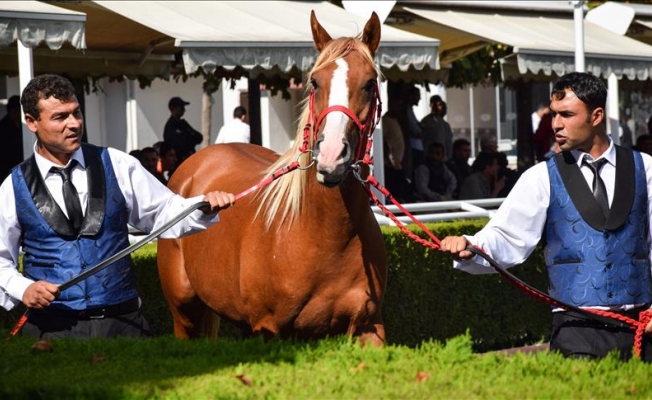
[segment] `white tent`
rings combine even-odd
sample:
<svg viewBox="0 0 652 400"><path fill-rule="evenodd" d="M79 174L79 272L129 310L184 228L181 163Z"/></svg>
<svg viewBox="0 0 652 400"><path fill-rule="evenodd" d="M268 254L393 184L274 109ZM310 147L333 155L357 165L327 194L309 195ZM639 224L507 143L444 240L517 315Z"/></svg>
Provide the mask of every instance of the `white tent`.
<svg viewBox="0 0 652 400"><path fill-rule="evenodd" d="M295 68L305 72L312 66L316 52L313 44L308 15L314 10L320 22L333 37L350 36L361 33L366 20L325 1L224 1L214 2L192 1L109 1L97 0L96 3L114 12L175 39L175 45L183 49L183 60L187 74L202 68L206 73L213 73L218 66L230 69L241 67L248 69L258 68L262 70L288 72ZM382 28L380 48L377 52L377 61L384 71L434 71L438 69L437 40L410 33L385 25Z"/></svg>
<svg viewBox="0 0 652 400"><path fill-rule="evenodd" d="M86 48L85 37L85 30L86 14L68 10L37 1L1 1L0 6L0 46L8 46L19 40L25 47L35 47L44 42L51 50L59 50L66 41L78 49Z"/></svg>
<svg viewBox="0 0 652 400"><path fill-rule="evenodd" d="M434 8L422 6L405 6L404 9L431 22L432 34L440 34L440 29L456 33L458 42L456 46L459 50L471 44L501 43L512 47L515 55L519 74L542 74L549 76L553 73L559 76L575 70L574 60L575 48L575 29L570 7L567 15L540 15L530 12L514 10L488 9ZM652 74L652 47L633 39L619 35L590 22L584 21L585 58L586 71L607 79L612 72L619 78L624 76L630 79L647 80Z"/></svg>
<svg viewBox="0 0 652 400"><path fill-rule="evenodd" d="M21 92L33 76L33 65L32 48L44 43L52 50L58 50L66 43L70 43L74 48L81 49L86 48L85 37L85 30L86 14L64 9L37 1L1 1L0 6L0 46L10 46L15 42L18 49L18 56L19 86ZM32 151L34 138L23 124L23 138L24 154L29 155Z"/></svg>

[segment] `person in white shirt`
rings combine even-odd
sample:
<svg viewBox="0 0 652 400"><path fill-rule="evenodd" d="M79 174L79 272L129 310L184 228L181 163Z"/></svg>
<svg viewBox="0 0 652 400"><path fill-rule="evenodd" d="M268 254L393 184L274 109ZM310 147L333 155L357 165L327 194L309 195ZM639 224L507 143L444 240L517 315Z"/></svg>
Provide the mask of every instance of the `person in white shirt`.
<svg viewBox="0 0 652 400"><path fill-rule="evenodd" d="M29 82L22 93L21 102L27 127L37 135L33 155L13 169L10 176L0 185L0 229L3 233L0 237L0 306L8 310L21 302L32 310L22 334L40 338L138 337L150 334L147 323L140 313L140 302L131 271L131 259L126 257L64 291L59 291L58 286L129 246L128 224L148 233L164 225L190 206L203 200L211 204L194 212L164 233L162 237L173 238L204 230L219 220L216 212L234 203L234 194L217 191L187 199L173 193L144 168L137 159L113 148L104 148L82 143L83 119L73 86L67 79L56 75L40 75ZM18 271L19 247L24 251L23 261L24 275Z"/></svg>
<svg viewBox="0 0 652 400"><path fill-rule="evenodd" d="M574 72L561 77L553 86L550 106L555 139L562 151L545 163L539 163L525 171L497 212L483 229L474 235L445 237L441 242L441 250L453 255L455 267L471 273L495 272L484 259L466 250L469 245L480 247L501 266L510 267L524 262L543 237L545 241L545 257L550 283L550 295L571 306L607 310L638 320L639 313L648 310L652 301L651 265L652 157L614 144L607 135L605 110L607 91L603 83L591 74ZM615 350L624 359L631 358L635 331L631 327L606 324L576 312L554 309L549 349L570 357L600 358ZM652 343L647 337L643 342L642 357L647 362L652 361ZM645 329L647 336L652 332L652 322Z"/></svg>
<svg viewBox="0 0 652 400"><path fill-rule="evenodd" d="M232 120L221 128L214 144L238 142L249 143L250 141L250 126L245 122L247 114L245 107L239 106L234 109Z"/></svg>

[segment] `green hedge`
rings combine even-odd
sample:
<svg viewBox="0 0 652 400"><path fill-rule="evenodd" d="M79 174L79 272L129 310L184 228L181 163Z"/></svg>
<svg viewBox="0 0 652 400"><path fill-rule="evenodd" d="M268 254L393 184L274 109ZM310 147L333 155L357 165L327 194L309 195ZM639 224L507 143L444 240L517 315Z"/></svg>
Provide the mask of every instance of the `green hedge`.
<svg viewBox="0 0 652 400"><path fill-rule="evenodd" d="M396 228L384 228L383 232L387 243L389 274L383 312L389 342L410 345L415 345L426 339L444 340L464 333L468 329L473 337L476 350L484 350L507 347L540 341L547 338L550 329L551 315L549 306L522 292L497 274L473 275L452 268L452 260L449 256L417 244ZM536 288L546 291L548 285L542 253L538 248L523 265L509 269L512 273ZM449 235L473 234L483 226L486 220L475 220L432 224L425 224L440 240ZM423 232L416 228L412 231L427 239Z"/></svg>
<svg viewBox="0 0 652 400"><path fill-rule="evenodd" d="M444 340L465 333L468 329L473 339L477 351L508 347L539 341L547 338L550 324L550 312L548 306L532 298L502 279L498 274L484 275L473 275L453 269L450 257L417 244L396 228L382 228L388 254L389 273L383 313L389 343L413 346L429 339ZM132 255L135 266L134 270L143 302L143 313L148 320L155 335L172 334L172 321L162 293L156 267L156 245L147 245ZM525 264L510 270L524 281L543 291L548 287L541 250L537 249ZM425 225L440 238L450 235L472 234L481 228L487 220L473 220ZM25 309L20 307L10 313L0 311L0 321L3 327L11 327ZM223 322L220 336L237 336L236 329ZM425 238L425 234L415 228L414 232Z"/></svg>

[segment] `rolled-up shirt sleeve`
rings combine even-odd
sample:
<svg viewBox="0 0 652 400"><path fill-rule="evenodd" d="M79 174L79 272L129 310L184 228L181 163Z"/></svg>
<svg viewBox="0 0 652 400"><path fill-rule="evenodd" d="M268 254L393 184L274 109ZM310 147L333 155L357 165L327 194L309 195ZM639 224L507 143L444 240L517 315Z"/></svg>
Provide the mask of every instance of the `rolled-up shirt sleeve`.
<svg viewBox="0 0 652 400"><path fill-rule="evenodd" d="M12 309L16 305L22 302L23 295L28 286L34 282L23 276L18 269L18 264L20 244L21 230L18 220L16 210L13 186L11 182L11 175L0 186L0 204L2 208L0 215L0 247L0 306L8 310Z"/></svg>
<svg viewBox="0 0 652 400"><path fill-rule="evenodd" d="M122 152L109 148L109 152L118 179L118 183L125 198L127 207L129 211L129 224L142 231L148 233L157 229L171 220L193 205L203 200L203 194L187 198L174 194L171 190L161 183L134 158ZM216 214L206 214L202 211L196 210L162 234L161 238L175 238L180 237L203 230L220 220Z"/></svg>

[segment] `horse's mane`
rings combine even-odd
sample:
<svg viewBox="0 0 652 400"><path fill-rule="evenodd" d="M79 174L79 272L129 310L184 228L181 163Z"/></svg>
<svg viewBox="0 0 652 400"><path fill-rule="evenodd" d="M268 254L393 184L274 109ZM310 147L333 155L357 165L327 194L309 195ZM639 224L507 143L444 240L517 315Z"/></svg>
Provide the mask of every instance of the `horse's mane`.
<svg viewBox="0 0 652 400"><path fill-rule="evenodd" d="M290 226L301 210L301 199L303 195L308 169L301 169L284 175L271 183L260 192L261 200L256 217L263 211L266 225L269 229L280 212L279 227L288 217ZM331 40L318 56L314 66L305 81L309 82L313 74L338 59L346 56L353 51L359 52L368 63L374 66L380 76L380 72L374 63L373 56L366 45L357 37L345 37ZM309 117L309 108L308 97L304 95L305 99L301 103L302 110L293 147L286 152L271 166L265 172L266 177L296 160L303 142L303 131ZM299 160L301 168L305 168L311 163L312 153L301 154ZM311 130L308 136L308 148L312 149L314 145L314 138ZM307 95L310 89L309 85L305 85L304 89ZM319 116L315 115L315 119Z"/></svg>

